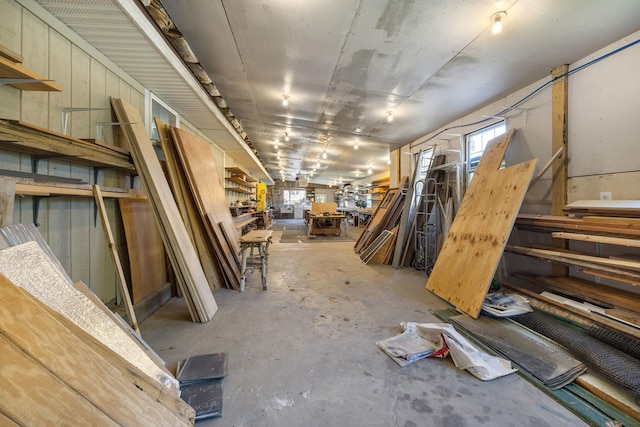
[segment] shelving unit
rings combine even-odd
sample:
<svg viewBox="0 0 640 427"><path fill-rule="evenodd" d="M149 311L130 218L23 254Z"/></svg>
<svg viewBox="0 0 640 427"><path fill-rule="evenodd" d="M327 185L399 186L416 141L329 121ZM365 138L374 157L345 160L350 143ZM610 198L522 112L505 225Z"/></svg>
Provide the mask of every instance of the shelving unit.
<svg viewBox="0 0 640 427"><path fill-rule="evenodd" d="M229 202L233 202L237 201L244 202L251 199L251 195L255 196L255 183L258 181L252 177L239 167L227 167L225 170L225 193Z"/></svg>
<svg viewBox="0 0 640 427"><path fill-rule="evenodd" d="M375 209L383 198L385 194L389 188L389 178L384 180L376 181L372 182L367 191L368 207Z"/></svg>

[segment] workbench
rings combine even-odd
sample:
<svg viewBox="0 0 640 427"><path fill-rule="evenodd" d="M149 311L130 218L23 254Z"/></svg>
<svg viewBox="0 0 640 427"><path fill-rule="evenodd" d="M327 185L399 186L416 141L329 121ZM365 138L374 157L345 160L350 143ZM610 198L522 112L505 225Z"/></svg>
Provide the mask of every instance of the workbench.
<svg viewBox="0 0 640 427"><path fill-rule="evenodd" d="M332 213L328 215L310 213L308 217L307 232L307 239L312 235L329 235L334 234L339 236L343 234L347 237L349 236L349 227L346 215L338 213Z"/></svg>

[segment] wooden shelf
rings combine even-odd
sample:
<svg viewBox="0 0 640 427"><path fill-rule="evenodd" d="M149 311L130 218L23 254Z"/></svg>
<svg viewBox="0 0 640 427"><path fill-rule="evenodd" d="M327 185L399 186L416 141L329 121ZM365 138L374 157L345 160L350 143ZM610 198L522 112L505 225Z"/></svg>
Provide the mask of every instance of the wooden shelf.
<svg viewBox="0 0 640 427"><path fill-rule="evenodd" d="M229 178L225 178L229 181L237 184L242 185L249 188L253 188L253 186L247 181L240 178L236 176L233 176Z"/></svg>
<svg viewBox="0 0 640 427"><path fill-rule="evenodd" d="M224 169L229 172L233 175L237 175L238 174L243 175L245 176L245 180L249 182L257 182L258 180L252 177L246 172L242 169L238 167L228 167Z"/></svg>
<svg viewBox="0 0 640 427"><path fill-rule="evenodd" d="M238 193L247 194L254 194L254 192L243 188L237 187L225 187L226 190L233 191Z"/></svg>
<svg viewBox="0 0 640 427"><path fill-rule="evenodd" d="M10 83L10 85L19 89L27 91L63 91L62 86L52 81L47 81L45 77L41 76L34 72L0 55L0 78L19 79L29 79L34 80L33 82L19 83ZM37 81L39 80L45 80L45 81Z"/></svg>

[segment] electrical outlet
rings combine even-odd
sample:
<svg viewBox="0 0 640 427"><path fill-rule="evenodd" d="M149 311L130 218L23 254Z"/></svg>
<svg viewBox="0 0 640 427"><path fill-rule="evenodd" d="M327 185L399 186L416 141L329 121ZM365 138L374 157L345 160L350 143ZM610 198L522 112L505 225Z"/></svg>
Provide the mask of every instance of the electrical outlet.
<svg viewBox="0 0 640 427"><path fill-rule="evenodd" d="M600 192L600 199L603 200L612 200L612 193L610 192Z"/></svg>

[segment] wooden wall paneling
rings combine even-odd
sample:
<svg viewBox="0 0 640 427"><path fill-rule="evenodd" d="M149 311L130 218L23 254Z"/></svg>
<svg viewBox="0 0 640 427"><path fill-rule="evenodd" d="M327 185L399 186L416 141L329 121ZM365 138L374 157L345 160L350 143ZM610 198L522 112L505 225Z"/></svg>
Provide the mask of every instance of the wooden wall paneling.
<svg viewBox="0 0 640 427"><path fill-rule="evenodd" d="M489 142L469 186L427 283L426 288L451 303L457 308L475 318L479 315L481 306L491 283L535 168L536 161L532 160L511 166L504 169L498 169L515 131L513 128L508 133Z"/></svg>
<svg viewBox="0 0 640 427"><path fill-rule="evenodd" d="M4 336L13 344L15 348L37 362L49 374L58 379L78 396L70 397L69 402L77 405L78 410L85 401L96 408L86 411L88 415L103 412L118 425L192 425L189 414L177 414L141 388L126 372L126 362L115 365L101 356L98 351L93 350L91 338L72 327L80 336L76 335L69 330L69 321L60 316L55 316L46 306L15 286L2 276L0 282L1 295L0 300L5 307L20 307L20 310L5 313L2 320ZM41 405L29 405L26 416L46 411L51 407L64 406L65 401L59 391L65 387L49 387L40 393L25 393L29 396L38 396ZM86 420L71 407L67 411L76 414L76 420ZM32 384L17 379L13 384Z"/></svg>
<svg viewBox="0 0 640 427"><path fill-rule="evenodd" d="M90 66L91 60L88 54L75 45L72 45L71 54L71 103L70 107L79 108L89 108L91 103L90 94L90 89L91 71ZM90 111L76 111L69 114L69 135L79 138L90 138L92 125Z"/></svg>
<svg viewBox="0 0 640 427"><path fill-rule="evenodd" d="M239 237L234 225L232 216L227 204L223 185L214 184L221 181L216 166L216 160L213 154L211 145L204 140L191 134L172 126L171 131L183 166L187 174L191 188L203 219L210 213L217 223L222 222L230 238L235 244L233 250L240 251Z"/></svg>
<svg viewBox="0 0 640 427"><path fill-rule="evenodd" d="M112 104L119 122L130 123L120 126L129 141L132 155L153 206L158 222L162 224L163 240L172 259L172 263L177 273L182 275L184 290L188 290L194 297L195 306L198 315L197 320L203 322L209 321L217 310L217 306L194 247L189 237L175 200L163 172L139 113L134 107L120 99L112 98Z"/></svg>
<svg viewBox="0 0 640 427"><path fill-rule="evenodd" d="M162 148L165 158L165 162L168 178L187 231L198 253L201 264L209 285L212 290L223 287L224 279L221 267L215 260L217 255L215 249L207 239L207 234L204 223L199 213L185 175L174 143L168 125L156 118L155 121Z"/></svg>
<svg viewBox="0 0 640 427"><path fill-rule="evenodd" d="M165 253L161 236L155 221L152 208L148 200L136 199L120 199L119 204L126 236L131 276L132 299L134 304L139 302L162 286L167 280L167 275L165 261Z"/></svg>
<svg viewBox="0 0 640 427"><path fill-rule="evenodd" d="M62 130L61 109L71 107L71 100L72 88L71 79L72 75L70 71L72 64L71 44L70 41L54 30L50 29L49 32L50 56L49 65L49 76L65 89L61 92L53 92L49 94L49 120L46 128L61 134Z"/></svg>
<svg viewBox="0 0 640 427"><path fill-rule="evenodd" d="M91 284L91 274L92 264L96 261L103 262L96 257L94 257L91 251L91 240L92 234L90 230L94 227L93 207L94 201L88 197L69 197L70 208L70 242L71 260L70 267L67 271L76 281L81 280ZM70 177L82 179L90 183L92 179L90 168L83 165L70 164ZM104 283L96 284L91 285L96 288L100 288L104 287ZM100 224L96 224L99 231ZM55 215L55 212L50 213Z"/></svg>
<svg viewBox="0 0 640 427"><path fill-rule="evenodd" d="M49 77L49 27L41 20L28 11L24 10L22 16L22 52L24 59L23 66L45 77ZM21 120L43 127L47 126L49 119L49 110L44 107L48 105L49 92L23 91L21 95L22 99L21 106Z"/></svg>
<svg viewBox="0 0 640 427"><path fill-rule="evenodd" d="M90 133L87 138L97 139L97 134L96 123L101 122L111 122L111 111L109 107L108 98L106 91L106 67L93 58L90 58L90 62L89 66L90 72L90 94L89 107L103 110L95 110L90 112ZM105 142L104 137L102 137L102 141Z"/></svg>
<svg viewBox="0 0 640 427"><path fill-rule="evenodd" d="M13 0L0 0L0 10L3 10L0 14L0 43L18 53L22 52L22 32L21 30L22 20L21 16L22 12L22 7ZM0 103L0 117L11 119L19 119L20 109L20 102L21 90L7 85L0 85L0 99L3 99Z"/></svg>

